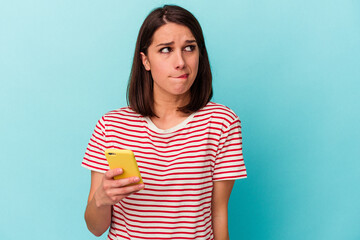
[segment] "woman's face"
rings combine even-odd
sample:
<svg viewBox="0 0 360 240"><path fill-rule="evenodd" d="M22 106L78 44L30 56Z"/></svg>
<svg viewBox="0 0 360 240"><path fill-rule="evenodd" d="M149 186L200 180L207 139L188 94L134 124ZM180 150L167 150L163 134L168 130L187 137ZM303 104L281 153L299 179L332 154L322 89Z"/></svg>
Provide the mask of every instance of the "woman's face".
<svg viewBox="0 0 360 240"><path fill-rule="evenodd" d="M151 45L148 48L147 55L141 53L142 62L146 70L151 72L154 83L154 96L156 97L160 96L169 97L177 96L175 97L188 96L190 87L191 87L198 73L199 57L199 50L195 38L191 32L190 29L185 26L173 23L167 23L156 30L153 36Z"/></svg>

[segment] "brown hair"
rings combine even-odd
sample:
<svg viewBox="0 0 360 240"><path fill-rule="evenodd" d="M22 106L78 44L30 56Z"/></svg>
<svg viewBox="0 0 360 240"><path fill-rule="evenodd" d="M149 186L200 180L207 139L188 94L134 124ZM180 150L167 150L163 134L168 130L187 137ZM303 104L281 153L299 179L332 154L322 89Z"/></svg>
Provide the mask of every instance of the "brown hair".
<svg viewBox="0 0 360 240"><path fill-rule="evenodd" d="M150 71L146 71L141 60L140 53L143 52L146 56L148 47L151 45L153 35L158 28L169 22L180 24L188 27L196 39L199 50L199 61L198 72L195 80L190 89L190 100L188 104L179 108L178 110L188 114L196 111L203 107L209 102L212 97L213 92L212 87L212 77L208 55L206 50L204 38L200 24L190 12L183 8L173 5L165 5L161 8L158 8L152 11L143 22L138 35L132 67L129 81L127 89L127 97L128 105L136 112L144 116L156 116L153 110L154 99L153 94L153 80Z"/></svg>

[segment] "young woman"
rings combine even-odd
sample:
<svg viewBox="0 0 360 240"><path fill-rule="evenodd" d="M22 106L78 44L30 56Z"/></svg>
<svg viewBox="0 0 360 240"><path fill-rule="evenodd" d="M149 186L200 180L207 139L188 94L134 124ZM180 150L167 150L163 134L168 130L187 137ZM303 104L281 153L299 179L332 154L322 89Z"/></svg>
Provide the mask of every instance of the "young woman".
<svg viewBox="0 0 360 240"><path fill-rule="evenodd" d="M90 231L97 236L101 235L110 227L107 239L228 239L228 202L235 179L246 178L246 172L243 160L240 121L233 111L222 105L210 102L212 95L212 77L204 39L200 25L191 13L180 7L167 5L151 12L143 23L138 36L128 89L128 100L129 106L112 111L104 115L98 122L88 145L82 165L91 169L91 186L85 216L86 223ZM122 173L123 169L109 169L104 153L107 148L129 149L134 152L143 180L144 184L128 185L139 182L138 177L114 180L113 177Z"/></svg>

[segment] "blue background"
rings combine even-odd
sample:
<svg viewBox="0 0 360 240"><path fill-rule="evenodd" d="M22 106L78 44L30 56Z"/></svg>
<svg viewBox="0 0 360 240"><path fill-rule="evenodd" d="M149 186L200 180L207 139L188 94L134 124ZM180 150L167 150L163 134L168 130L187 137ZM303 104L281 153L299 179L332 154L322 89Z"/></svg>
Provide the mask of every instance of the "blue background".
<svg viewBox="0 0 360 240"><path fill-rule="evenodd" d="M0 199L0 239L95 239L87 230L83 216L90 185L90 172L79 165L96 122L105 112L125 105L126 87L138 31L143 20L152 9L166 3L176 3L190 10L199 20L203 28L214 76L215 101L229 106L241 117L243 129L245 163L248 170L248 179L237 181L230 200L230 239L272 239L276 240L301 239L360 239L360 132L359 93L360 83L360 2L347 0L337 1L260 1L159 1L90 1L86 0L68 1L13 0L0 2L0 146L1 150Z"/></svg>

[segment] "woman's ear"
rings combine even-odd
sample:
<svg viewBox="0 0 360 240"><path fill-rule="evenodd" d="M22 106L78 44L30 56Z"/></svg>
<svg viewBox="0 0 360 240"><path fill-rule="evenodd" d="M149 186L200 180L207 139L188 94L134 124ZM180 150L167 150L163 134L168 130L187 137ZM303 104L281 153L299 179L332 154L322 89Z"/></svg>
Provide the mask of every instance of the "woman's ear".
<svg viewBox="0 0 360 240"><path fill-rule="evenodd" d="M142 63L144 67L147 71L150 71L151 70L150 65L150 64L146 55L142 52L140 52Z"/></svg>

